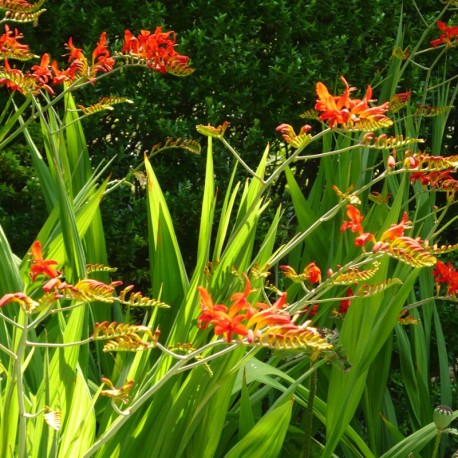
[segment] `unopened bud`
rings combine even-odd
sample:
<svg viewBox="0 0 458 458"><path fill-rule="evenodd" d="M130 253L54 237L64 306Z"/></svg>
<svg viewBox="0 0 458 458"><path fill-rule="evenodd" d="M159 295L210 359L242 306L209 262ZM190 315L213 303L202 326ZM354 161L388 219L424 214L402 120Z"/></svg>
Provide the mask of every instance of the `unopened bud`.
<svg viewBox="0 0 458 458"><path fill-rule="evenodd" d="M452 421L453 417L453 411L449 406L440 405L435 408L433 415L433 420L438 430L442 430L446 429Z"/></svg>

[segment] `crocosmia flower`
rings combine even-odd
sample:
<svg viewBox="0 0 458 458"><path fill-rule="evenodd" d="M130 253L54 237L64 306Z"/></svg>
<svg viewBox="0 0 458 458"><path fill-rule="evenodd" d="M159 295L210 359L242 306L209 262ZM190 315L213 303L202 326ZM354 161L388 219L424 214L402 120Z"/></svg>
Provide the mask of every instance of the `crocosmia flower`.
<svg viewBox="0 0 458 458"><path fill-rule="evenodd" d="M315 109L321 113L319 119L329 123L329 127L333 128L334 126L339 125L344 128L348 128L365 130L370 127L374 128L382 125L386 126L392 123L390 119L384 115L389 106L388 101L379 106L371 106L370 103L375 102L372 98L372 90L371 85L367 87L365 95L363 99L351 99L350 94L356 89L349 86L345 78L340 77L345 86L343 94L339 96L333 96L322 82L318 82L316 86L316 91L318 98L315 105Z"/></svg>
<svg viewBox="0 0 458 458"><path fill-rule="evenodd" d="M435 278L435 282L439 290L440 283L446 284L446 295L450 296L452 295L456 295L458 291L458 273L453 267L451 263L446 264L441 261L437 261L435 268L432 273Z"/></svg>
<svg viewBox="0 0 458 458"><path fill-rule="evenodd" d="M408 220L408 216L407 212L404 212L401 222L391 225L389 229L384 232L381 237L381 241L391 240L391 241L395 239L404 235L404 230L411 228L411 221Z"/></svg>
<svg viewBox="0 0 458 458"><path fill-rule="evenodd" d="M144 30L136 37L128 29L124 33L124 44L121 50L122 53L146 64L149 68L166 74L169 66L175 66L177 63L180 66L187 66L189 58L181 55L174 49L175 45L175 33L172 31L163 33L161 27L157 27L154 33Z"/></svg>
<svg viewBox="0 0 458 458"><path fill-rule="evenodd" d="M364 232L362 225L362 221L364 220L364 217L357 208L350 204L347 204L347 216L349 220L344 222L341 227L339 231L343 232L347 229L349 229L353 232L362 235Z"/></svg>
<svg viewBox="0 0 458 458"><path fill-rule="evenodd" d="M440 31L444 32L436 39L430 42L433 47L436 47L442 44L444 44L449 47L455 46L458 41L458 25L453 26L449 26L441 21L437 21L437 25Z"/></svg>
<svg viewBox="0 0 458 458"><path fill-rule="evenodd" d="M339 306L338 313L343 314L347 313L348 309L350 306L352 300L351 297L353 296L353 292L351 288L348 288L346 294L346 298L341 300Z"/></svg>
<svg viewBox="0 0 458 458"><path fill-rule="evenodd" d="M293 267L286 265L282 265L278 267L283 271L285 276L294 282L299 283L306 281L308 281L313 284L321 282L321 270L313 261L306 266L300 274L296 273Z"/></svg>
<svg viewBox="0 0 458 458"><path fill-rule="evenodd" d="M317 329L309 326L310 320L297 327L289 314L285 311L287 294L283 292L273 304L259 303L250 304L247 299L251 291L249 279L245 276L246 284L243 292L233 294L231 298L232 305L228 307L221 304L214 304L209 292L204 287L199 287L202 311L197 320L200 328L204 329L209 325L213 325L214 335L224 335L227 343L231 343L234 336L238 336L238 342L266 346L270 348L297 348L312 347L317 349L326 350L333 347L322 338Z"/></svg>
<svg viewBox="0 0 458 458"><path fill-rule="evenodd" d="M29 51L29 46L25 44L19 43L23 36L16 28L13 32L6 24L5 26L5 31L0 37L0 58L8 58L22 60L27 60L35 56ZM1 1L0 4L1 7Z"/></svg>
<svg viewBox="0 0 458 458"><path fill-rule="evenodd" d="M61 273L52 266L58 265L58 262L54 260L45 260L42 253L42 249L40 241L35 241L32 246L32 264L30 268L30 275L33 282L35 281L38 275L42 274L50 278L57 278Z"/></svg>

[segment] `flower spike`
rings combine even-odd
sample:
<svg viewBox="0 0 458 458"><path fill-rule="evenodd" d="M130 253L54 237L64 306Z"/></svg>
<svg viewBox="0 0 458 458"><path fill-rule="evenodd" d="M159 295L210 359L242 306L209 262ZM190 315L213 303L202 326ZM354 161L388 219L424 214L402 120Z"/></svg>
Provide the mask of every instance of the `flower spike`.
<svg viewBox="0 0 458 458"><path fill-rule="evenodd" d="M222 125L220 125L216 128L210 125L205 126L203 125L197 125L196 128L199 133L208 137L218 138L221 139L224 135L226 130L229 125L229 121L224 121Z"/></svg>
<svg viewBox="0 0 458 458"><path fill-rule="evenodd" d="M315 105L315 109L322 114L318 117L321 121L328 122L330 128L338 126L346 130L365 131L371 131L392 125L392 120L383 114L388 110L389 105L388 101L379 106L373 106L369 105L373 101L371 85L367 87L365 95L363 99L351 99L350 94L356 89L349 86L345 78L340 77L345 86L345 90L341 96L334 96L330 94L326 86L319 81L316 86L316 91L318 98Z"/></svg>
<svg viewBox="0 0 458 458"><path fill-rule="evenodd" d="M114 385L108 378L102 376L102 382L107 385L108 385L109 389L100 391L100 395L110 397L115 401L119 401L126 405L128 403L130 392L135 382L133 379L127 382L118 389Z"/></svg>
<svg viewBox="0 0 458 458"><path fill-rule="evenodd" d="M238 342L244 344L266 346L270 348L287 349L296 349L327 350L333 347L322 338L318 330L310 326L310 320L299 326L294 323L292 318L284 309L286 305L287 293L282 293L275 303L271 304L260 303L251 304L246 300L251 290L249 281L246 276L245 291L232 296L233 305L229 307L219 304L214 304L210 294L204 287L198 287L201 298L201 306L202 312L198 318L199 327L204 329L209 325L213 325L215 335L226 334L226 341L230 344L234 335L238 336Z"/></svg>

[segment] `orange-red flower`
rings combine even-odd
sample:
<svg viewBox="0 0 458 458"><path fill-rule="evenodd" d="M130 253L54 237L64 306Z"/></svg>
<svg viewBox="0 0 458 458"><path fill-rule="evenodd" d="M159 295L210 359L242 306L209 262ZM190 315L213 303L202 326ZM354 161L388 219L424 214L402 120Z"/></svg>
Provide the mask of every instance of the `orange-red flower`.
<svg viewBox="0 0 458 458"><path fill-rule="evenodd" d="M3 68L12 78L0 78L0 85L4 85L12 91L17 91L23 94L24 89L19 85L14 82L22 79L24 75L20 70L13 68L9 65L8 59L5 59Z"/></svg>
<svg viewBox="0 0 458 458"><path fill-rule="evenodd" d="M92 61L90 66L82 49L75 46L72 37L70 37L66 46L70 52L68 56L69 66L64 70L59 70L57 62L53 62L52 67L54 75L54 83L57 84L68 81L70 82L82 76L87 76L92 79L96 77L97 73L102 72L108 72L112 71L115 64L115 59L111 55L107 47L106 32L103 32L96 47L92 53Z"/></svg>
<svg viewBox="0 0 458 458"><path fill-rule="evenodd" d="M0 57L7 58L13 58L22 60L26 60L34 56L30 53L28 45L20 43L20 41L24 36L16 29L14 29L14 32L10 29L8 25L5 25L5 31L0 37Z"/></svg>
<svg viewBox="0 0 458 458"><path fill-rule="evenodd" d="M49 94L53 95L54 93L53 89L49 85L53 80L52 69L50 65L50 58L48 54L44 54L41 60L39 65L34 65L32 68L32 75L36 78L37 82L37 87L45 89Z"/></svg>
<svg viewBox="0 0 458 458"><path fill-rule="evenodd" d="M97 45L92 54L92 60L91 73L93 77L99 72L110 72L113 68L115 64L114 58L112 58L108 49L106 46L107 41L106 38L106 32L103 32Z"/></svg>
<svg viewBox="0 0 458 458"><path fill-rule="evenodd" d="M435 277L435 281L438 289L439 289L441 283L447 284L446 295L456 295L458 291L458 273L453 267L451 263L446 264L441 261L437 261L435 268L431 274Z"/></svg>
<svg viewBox="0 0 458 458"><path fill-rule="evenodd" d="M229 308L220 304L215 305L208 291L204 287L199 287L202 312L198 318L198 325L204 330L208 324L214 325L214 331L216 335L225 335L226 341L230 343L234 335L245 338L245 343L263 345L272 348L289 348L312 347L319 348L323 350L333 347L323 339L315 328L309 326L310 320L299 326L293 323L292 318L285 310L287 296L284 292L274 304L257 303L249 305L247 297L251 291L249 279L245 275L246 281L245 291L232 295L233 304Z"/></svg>
<svg viewBox="0 0 458 458"><path fill-rule="evenodd" d="M206 289L202 287L198 287L201 298L201 306L202 312L198 318L198 324L201 329L205 329L210 324L214 325L214 329L215 335L226 335L226 342L231 343L233 334L244 336L248 335L248 328L241 323L246 317L244 313L237 314L240 310L238 301L234 302L237 304L235 308L229 312L229 309L225 306L221 304L214 304L210 295Z"/></svg>
<svg viewBox="0 0 458 458"><path fill-rule="evenodd" d="M294 282L299 283L304 281L308 281L311 283L319 283L321 280L321 270L314 262L310 262L303 270L301 274L297 274L293 267L286 265L282 265L278 267L283 271L285 276Z"/></svg>
<svg viewBox="0 0 458 458"><path fill-rule="evenodd" d="M154 33L144 30L136 37L127 29L124 33L124 44L120 52L145 62L148 67L165 74L169 65L173 65L178 63L183 66L187 65L189 58L178 54L175 50L175 33L172 31L163 33L161 27L157 27Z"/></svg>
<svg viewBox="0 0 458 458"><path fill-rule="evenodd" d="M400 223L391 225L390 228L385 231L382 235L380 241L393 240L404 235L404 230L411 228L411 221L408 220L408 216L407 212L404 212L402 219Z"/></svg>
<svg viewBox="0 0 458 458"><path fill-rule="evenodd" d="M362 225L362 221L364 220L364 217L357 208L350 204L347 204L347 216L350 221L344 221L340 229L341 232L343 232L347 229L351 229L352 232L362 235L364 232Z"/></svg>
<svg viewBox="0 0 458 458"><path fill-rule="evenodd" d="M30 275L33 282L35 281L38 275L42 274L50 278L55 278L59 276L60 272L51 266L58 265L58 262L54 260L45 260L42 253L41 243L39 241L35 241L32 246L32 264L30 268Z"/></svg>
<svg viewBox="0 0 458 458"><path fill-rule="evenodd" d="M366 232L355 238L355 245L358 246L363 246L370 241L374 243L376 242L374 234L367 232Z"/></svg>
<svg viewBox="0 0 458 458"><path fill-rule="evenodd" d="M353 292L351 288L348 288L346 294L347 298L341 300L339 306L338 313L343 314L347 313L348 309L350 306L352 299L348 297L354 296L353 295Z"/></svg>
<svg viewBox="0 0 458 458"><path fill-rule="evenodd" d="M350 93L356 89L349 86L345 78L341 77L346 89L341 96L334 96L330 94L326 86L319 81L316 86L316 91L318 98L314 108L322 114L318 118L323 121L328 121L331 128L339 124L345 127L351 126L357 128L358 124L371 123L375 123L390 120L384 113L388 110L389 103L387 102L379 106L370 107L369 103L374 102L372 99L372 90L371 85L367 87L365 95L363 99L351 99Z"/></svg>
<svg viewBox="0 0 458 458"><path fill-rule="evenodd" d="M458 25L452 26L448 26L443 21L438 21L437 24L438 28L443 32L438 38L430 42L433 47L436 47L442 44L446 44L447 46L451 47L455 46L458 40Z"/></svg>
<svg viewBox="0 0 458 458"><path fill-rule="evenodd" d="M202 287L198 288L201 298L201 306L202 312L198 318L198 324L201 329L205 329L210 324L214 325L214 329L215 335L225 335L227 343L230 343L234 334L243 337L247 337L249 342L253 342L255 335L260 329L270 325L277 325L290 323L291 319L289 315L281 310L286 303L286 293L283 293L277 301L273 305L268 305L263 303L249 304L246 299L251 290L249 279L245 276L246 280L246 284L244 292L240 293L235 293L231 298L233 304L229 308L221 304L214 304L210 295L206 289Z"/></svg>

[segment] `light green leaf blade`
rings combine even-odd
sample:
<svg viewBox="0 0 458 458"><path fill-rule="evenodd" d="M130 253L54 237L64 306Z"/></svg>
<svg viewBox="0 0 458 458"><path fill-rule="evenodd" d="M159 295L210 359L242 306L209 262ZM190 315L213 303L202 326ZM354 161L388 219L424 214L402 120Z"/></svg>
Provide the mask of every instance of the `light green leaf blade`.
<svg viewBox="0 0 458 458"><path fill-rule="evenodd" d="M247 435L230 450L225 456L225 458L239 458L243 456L259 457L266 456L273 458L280 456L281 451L291 417L293 401L289 400L264 415Z"/></svg>

